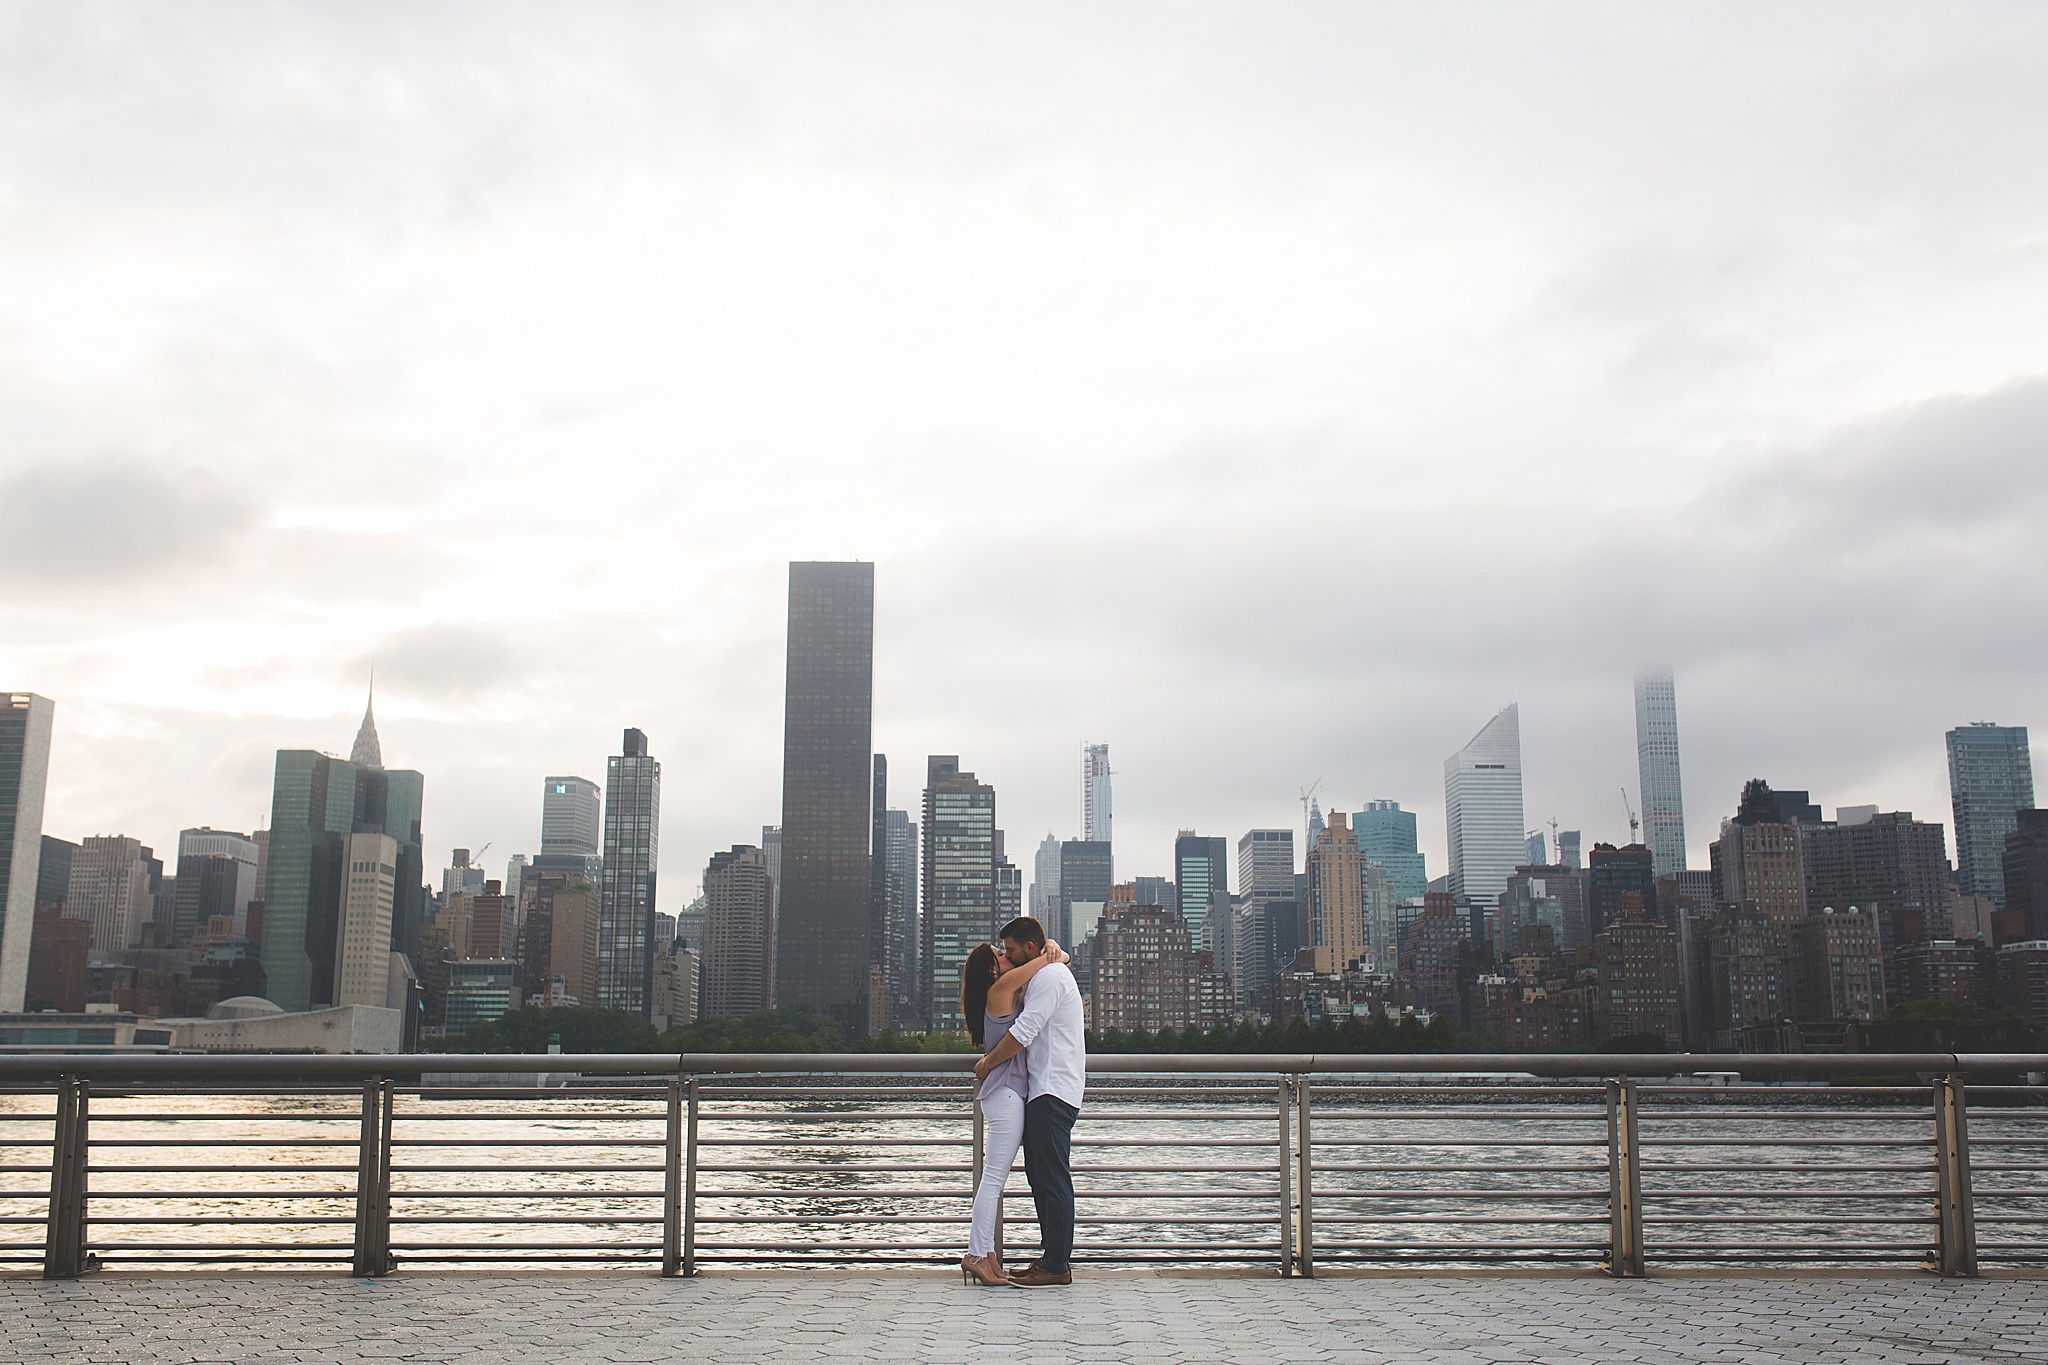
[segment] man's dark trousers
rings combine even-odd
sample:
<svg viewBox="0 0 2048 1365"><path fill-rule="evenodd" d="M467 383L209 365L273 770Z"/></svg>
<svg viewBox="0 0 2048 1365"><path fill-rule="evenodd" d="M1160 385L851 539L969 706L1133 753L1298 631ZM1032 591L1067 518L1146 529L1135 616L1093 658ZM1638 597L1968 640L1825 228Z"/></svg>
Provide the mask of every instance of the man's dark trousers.
<svg viewBox="0 0 2048 1365"><path fill-rule="evenodd" d="M1068 1271L1074 1238L1075 1206L1070 1164L1071 1134L1079 1110L1051 1093L1030 1100L1026 1105L1023 1143L1027 1178L1034 1200L1041 1239L1041 1269L1054 1273Z"/></svg>

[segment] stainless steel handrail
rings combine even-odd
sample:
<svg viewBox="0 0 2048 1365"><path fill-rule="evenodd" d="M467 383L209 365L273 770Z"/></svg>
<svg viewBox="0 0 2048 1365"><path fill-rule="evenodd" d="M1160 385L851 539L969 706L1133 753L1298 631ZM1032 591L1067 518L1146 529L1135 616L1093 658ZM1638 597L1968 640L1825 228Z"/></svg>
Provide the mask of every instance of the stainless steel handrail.
<svg viewBox="0 0 2048 1365"><path fill-rule="evenodd" d="M1084 1255L1139 1262L1264 1264L1307 1277L1321 1264L1574 1262L1639 1276L1648 1262L1917 1261L1946 1275L1973 1275L1980 1259L2048 1263L2048 1167L2048 1089L1967 1080L2048 1071L2048 1055L1930 1053L1865 1055L1099 1055L1090 1058L1091 1108L1075 1143ZM928 1262L958 1247L929 1233L963 1230L978 1136L962 1055L846 1054L246 1056L0 1054L0 1094L49 1097L50 1110L0 1109L0 1200L48 1200L48 1215L0 1218L5 1227L43 1225L42 1243L0 1243L0 1260L41 1259L46 1274L66 1278L108 1263L348 1262L357 1275L383 1275L401 1263L647 1263L675 1275L720 1263ZM550 1076L546 1089L497 1082L420 1088L425 1077L449 1073ZM1789 1083L1764 1087L1643 1083L1703 1073ZM298 1240L289 1229L353 1223L349 1243ZM226 1226L280 1230L271 1240L194 1240ZM221 1095L204 1113L181 1110L171 1096ZM1004 1221L1029 1223L1028 1201L1012 1197ZM1972 1147L1990 1147L1998 1160L1972 1166ZM1998 1174L1992 1187L1972 1189L1972 1171ZM1812 1078L1887 1078L1835 1086ZM1979 1244L1979 1220L2003 1240Z"/></svg>

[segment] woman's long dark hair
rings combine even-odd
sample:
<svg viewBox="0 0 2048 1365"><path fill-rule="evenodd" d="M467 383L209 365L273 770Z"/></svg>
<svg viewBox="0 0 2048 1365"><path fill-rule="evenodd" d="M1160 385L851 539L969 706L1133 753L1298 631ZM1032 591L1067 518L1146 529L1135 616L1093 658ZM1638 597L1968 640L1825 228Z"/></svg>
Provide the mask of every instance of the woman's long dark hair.
<svg viewBox="0 0 2048 1365"><path fill-rule="evenodd" d="M984 1025L989 989L997 978L994 948L984 942L973 949L964 963L960 996L962 1014L973 1042L978 1046L984 1046Z"/></svg>

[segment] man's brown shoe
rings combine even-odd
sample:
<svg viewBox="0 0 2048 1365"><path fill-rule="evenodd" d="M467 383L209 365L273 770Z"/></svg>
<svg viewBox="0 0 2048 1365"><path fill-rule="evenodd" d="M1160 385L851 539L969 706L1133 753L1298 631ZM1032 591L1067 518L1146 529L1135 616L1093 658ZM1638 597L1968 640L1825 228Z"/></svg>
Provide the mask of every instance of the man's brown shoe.
<svg viewBox="0 0 2048 1365"><path fill-rule="evenodd" d="M1036 1263L1024 1270L1012 1273L1008 1277L1008 1282L1011 1286L1024 1288L1068 1286L1072 1283L1071 1271L1051 1272Z"/></svg>

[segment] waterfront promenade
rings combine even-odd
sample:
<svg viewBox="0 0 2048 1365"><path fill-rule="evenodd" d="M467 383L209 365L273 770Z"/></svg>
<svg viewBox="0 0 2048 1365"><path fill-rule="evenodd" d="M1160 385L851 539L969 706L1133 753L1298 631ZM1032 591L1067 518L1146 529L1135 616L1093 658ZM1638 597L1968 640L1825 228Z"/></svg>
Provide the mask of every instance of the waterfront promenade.
<svg viewBox="0 0 2048 1365"><path fill-rule="evenodd" d="M105 1274L69 1282L0 1276L6 1359L38 1365L156 1365L160 1362L542 1362L571 1365L710 1360L726 1365L795 1361L1187 1362L1475 1365L1577 1362L1815 1362L1889 1365L2048 1361L2048 1278L2014 1273L1964 1281L1907 1273L1690 1273L1623 1282L1591 1274L1333 1274L1301 1281L1243 1272L1086 1271L1070 1291L976 1290L937 1270L869 1274L775 1271L713 1273L688 1280L619 1275L474 1273L353 1280L342 1276Z"/></svg>

